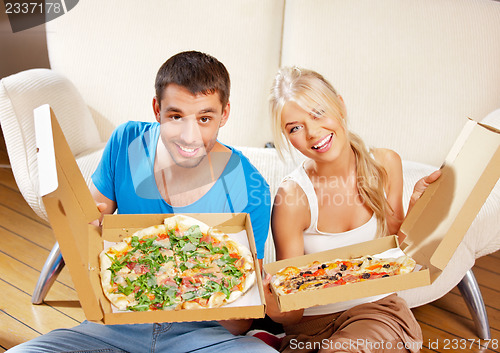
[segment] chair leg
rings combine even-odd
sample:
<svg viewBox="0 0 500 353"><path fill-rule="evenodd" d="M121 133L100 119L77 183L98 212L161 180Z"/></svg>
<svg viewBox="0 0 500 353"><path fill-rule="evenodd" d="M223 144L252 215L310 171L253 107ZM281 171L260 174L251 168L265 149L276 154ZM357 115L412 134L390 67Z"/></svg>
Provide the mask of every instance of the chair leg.
<svg viewBox="0 0 500 353"><path fill-rule="evenodd" d="M31 300L32 304L41 304L56 278L64 266L64 263L58 243L56 242L51 251L43 267L39 277L34 291Z"/></svg>
<svg viewBox="0 0 500 353"><path fill-rule="evenodd" d="M470 269L458 285L460 292L466 303L475 325L479 339L491 339L491 335L488 317L480 289L473 273L472 269Z"/></svg>

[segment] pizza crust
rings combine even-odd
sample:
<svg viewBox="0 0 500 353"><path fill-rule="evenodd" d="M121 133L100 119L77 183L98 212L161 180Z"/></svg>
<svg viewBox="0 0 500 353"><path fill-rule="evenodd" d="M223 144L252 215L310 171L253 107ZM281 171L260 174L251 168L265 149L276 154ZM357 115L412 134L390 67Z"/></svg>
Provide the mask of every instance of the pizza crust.
<svg viewBox="0 0 500 353"><path fill-rule="evenodd" d="M191 227L196 225L200 227L200 231L206 235L210 228L208 225L192 217L183 215L174 215L176 216L169 217L164 219L164 225L169 229L178 229L182 232L186 231Z"/></svg>

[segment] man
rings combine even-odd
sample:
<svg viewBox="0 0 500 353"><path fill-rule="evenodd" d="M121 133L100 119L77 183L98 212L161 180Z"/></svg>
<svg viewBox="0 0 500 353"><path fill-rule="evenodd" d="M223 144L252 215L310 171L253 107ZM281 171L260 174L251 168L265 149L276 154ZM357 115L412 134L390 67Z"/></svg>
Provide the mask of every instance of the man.
<svg viewBox="0 0 500 353"><path fill-rule="evenodd" d="M223 64L211 56L197 52L191 51L177 54L166 61L158 71L155 84L156 94L152 101L156 122L127 122L116 129L108 142L99 165L92 177L91 192L103 213L194 213L245 212L250 213L259 261L262 262L270 215L270 200L269 187L261 175L240 152L217 141L218 131L228 120L230 109L229 96L230 84L229 75ZM75 328L56 330L16 347L11 351L56 352L78 351L83 352L188 352L237 351L242 352L275 351L257 338L237 335L244 333L251 326L251 320L232 320L217 322L201 322L125 325L103 325L85 322Z"/></svg>

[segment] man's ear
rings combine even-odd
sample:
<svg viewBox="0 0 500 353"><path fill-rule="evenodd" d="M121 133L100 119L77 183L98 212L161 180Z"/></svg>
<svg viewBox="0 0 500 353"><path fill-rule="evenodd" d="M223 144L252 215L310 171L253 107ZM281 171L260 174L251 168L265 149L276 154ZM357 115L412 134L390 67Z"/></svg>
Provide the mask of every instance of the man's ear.
<svg viewBox="0 0 500 353"><path fill-rule="evenodd" d="M228 102L222 113L222 116L221 121L219 127L223 127L226 123L229 117L230 109L230 102Z"/></svg>
<svg viewBox="0 0 500 353"><path fill-rule="evenodd" d="M155 119L159 122L161 122L160 115L160 103L155 95L153 98L152 106L153 104L153 109L155 117Z"/></svg>

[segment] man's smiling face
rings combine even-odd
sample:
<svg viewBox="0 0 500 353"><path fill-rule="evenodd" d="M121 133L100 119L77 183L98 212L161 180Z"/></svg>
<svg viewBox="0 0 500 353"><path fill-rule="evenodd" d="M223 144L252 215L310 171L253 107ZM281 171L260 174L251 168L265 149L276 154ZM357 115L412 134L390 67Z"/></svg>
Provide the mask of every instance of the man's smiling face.
<svg viewBox="0 0 500 353"><path fill-rule="evenodd" d="M165 89L160 102L155 98L153 104L157 121L161 123L161 141L176 165L186 168L192 168L198 166L206 155L210 152L216 143L219 129L226 123L229 113L229 103L223 108L217 92L210 94L198 94L194 95L185 88L175 84L170 84Z"/></svg>

